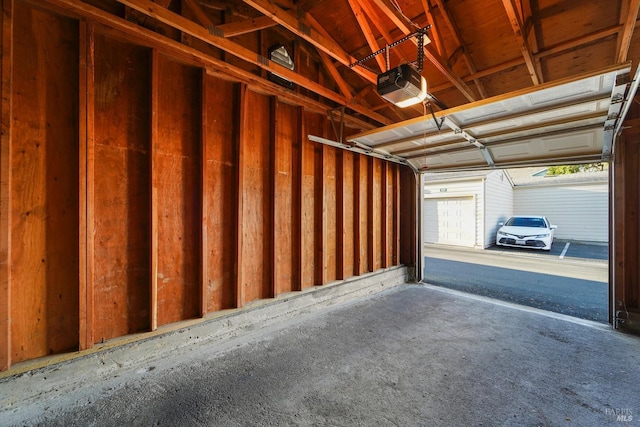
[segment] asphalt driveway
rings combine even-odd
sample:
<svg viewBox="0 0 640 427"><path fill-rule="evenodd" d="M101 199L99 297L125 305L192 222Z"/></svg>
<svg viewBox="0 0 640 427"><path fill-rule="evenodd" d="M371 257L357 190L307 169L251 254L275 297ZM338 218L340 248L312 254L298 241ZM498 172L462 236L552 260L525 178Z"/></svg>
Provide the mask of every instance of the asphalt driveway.
<svg viewBox="0 0 640 427"><path fill-rule="evenodd" d="M495 246L485 250L436 245L426 245L424 255L423 282L446 288L559 313L603 323L608 321L608 246L568 242L556 242L550 251Z"/></svg>

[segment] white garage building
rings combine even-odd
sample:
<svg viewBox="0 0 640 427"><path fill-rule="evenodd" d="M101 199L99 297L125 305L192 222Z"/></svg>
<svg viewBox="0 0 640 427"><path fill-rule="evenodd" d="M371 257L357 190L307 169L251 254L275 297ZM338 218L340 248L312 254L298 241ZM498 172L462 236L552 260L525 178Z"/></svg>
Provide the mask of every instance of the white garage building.
<svg viewBox="0 0 640 427"><path fill-rule="evenodd" d="M608 172L589 172L547 177L545 168L523 168L518 169L448 173L428 173L423 175L424 200L423 207L423 238L425 243L433 243L482 248L494 245L498 223L507 219L512 215L525 214L546 215L557 227L556 238L563 240L608 243Z"/></svg>

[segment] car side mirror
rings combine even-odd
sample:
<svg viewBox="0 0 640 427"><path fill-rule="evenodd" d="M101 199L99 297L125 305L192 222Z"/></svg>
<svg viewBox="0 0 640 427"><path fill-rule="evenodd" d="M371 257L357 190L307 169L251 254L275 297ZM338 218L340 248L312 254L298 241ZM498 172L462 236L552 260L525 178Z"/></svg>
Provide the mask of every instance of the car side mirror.
<svg viewBox="0 0 640 427"><path fill-rule="evenodd" d="M557 225L550 225L550 229L557 229Z"/></svg>
<svg viewBox="0 0 640 427"><path fill-rule="evenodd" d="M504 222L499 222L498 224L499 226L503 226L504 224Z"/></svg>

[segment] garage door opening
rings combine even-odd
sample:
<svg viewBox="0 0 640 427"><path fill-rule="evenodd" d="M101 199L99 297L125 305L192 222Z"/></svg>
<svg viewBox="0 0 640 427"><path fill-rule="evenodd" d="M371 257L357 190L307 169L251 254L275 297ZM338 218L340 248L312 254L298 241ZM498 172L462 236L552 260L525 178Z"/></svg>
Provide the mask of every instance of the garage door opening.
<svg viewBox="0 0 640 427"><path fill-rule="evenodd" d="M603 323L608 322L608 257L609 195L608 164L603 163L574 168L573 173L558 173L551 167L535 167L500 170L422 174L423 201L422 212L423 248L423 281L435 285ZM496 245L496 232L513 215L545 215L554 226L555 239L549 251L526 247L510 247Z"/></svg>

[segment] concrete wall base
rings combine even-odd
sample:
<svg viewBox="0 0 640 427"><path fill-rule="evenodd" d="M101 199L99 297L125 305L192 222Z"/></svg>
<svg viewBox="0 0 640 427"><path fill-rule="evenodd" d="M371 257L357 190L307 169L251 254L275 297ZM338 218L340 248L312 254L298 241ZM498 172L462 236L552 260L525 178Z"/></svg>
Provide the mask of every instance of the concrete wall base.
<svg viewBox="0 0 640 427"><path fill-rule="evenodd" d="M218 311L199 319L194 319L160 327L156 331L130 335L94 345L91 349L46 357L16 364L8 371L0 372L0 379L38 370L57 369L65 369L65 364L74 366L70 371L71 378L76 369L92 370L97 379L108 376L124 368L146 364L162 358L164 354L187 353L194 345L211 343L241 336L252 331L272 326L283 325L289 320L333 306L350 302L364 296L377 293L406 283L408 272L405 266L385 269L321 286L313 287L302 291L286 293L271 299L260 300L249 303L242 308Z"/></svg>

